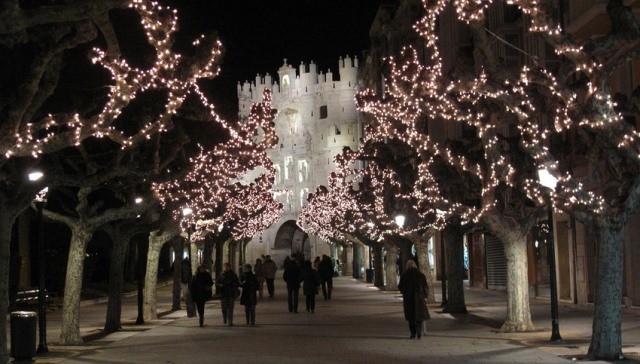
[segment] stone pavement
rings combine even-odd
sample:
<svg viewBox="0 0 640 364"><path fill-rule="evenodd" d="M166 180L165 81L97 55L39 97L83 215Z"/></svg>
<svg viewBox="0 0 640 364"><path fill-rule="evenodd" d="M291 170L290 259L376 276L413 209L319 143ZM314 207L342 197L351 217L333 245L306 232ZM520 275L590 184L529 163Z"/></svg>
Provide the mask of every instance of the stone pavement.
<svg viewBox="0 0 640 364"><path fill-rule="evenodd" d="M408 327L402 313L402 302L398 292L384 292L369 284L347 277L334 279L335 290L331 300L324 301L319 294L315 314L305 312L304 295L300 296L299 314L288 313L284 281L276 279L276 296L258 301L255 327L245 326L244 307L236 303L234 327L223 325L218 301L212 301L207 304L205 315L205 327L199 327L197 318L187 318L185 310L171 312L171 285L159 289L158 308L162 318L136 326L136 297L126 298L123 305L123 330L106 336L99 335L106 311L106 303L81 306L81 324L83 336L88 339L84 346L58 346L60 311L48 314L48 339L50 354L36 358L36 363L241 363L248 362L271 363L566 363L580 360L588 349L592 322L590 307L560 304L560 332L565 342L559 344L549 343L551 323L549 301L531 299L532 316L538 331L531 333L505 334L496 332L505 315L505 292L468 288L465 292L468 315L442 314L439 304L430 305L431 319L427 324L427 335L420 340L410 340ZM623 317L623 351L628 357L637 358L640 351L640 309L625 309ZM440 300L440 287L437 283L436 298ZM632 358L621 363L640 363Z"/></svg>

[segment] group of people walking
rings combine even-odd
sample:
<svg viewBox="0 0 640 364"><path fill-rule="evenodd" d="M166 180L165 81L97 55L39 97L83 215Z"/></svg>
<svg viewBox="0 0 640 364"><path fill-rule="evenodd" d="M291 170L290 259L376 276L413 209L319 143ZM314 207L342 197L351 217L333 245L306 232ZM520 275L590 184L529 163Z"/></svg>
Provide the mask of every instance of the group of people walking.
<svg viewBox="0 0 640 364"><path fill-rule="evenodd" d="M240 278L232 269L228 262L223 263L223 270L215 282L220 301L224 325L233 326L235 300L239 297L241 305L245 307L246 325L255 325L257 300L263 297L263 286L266 281L269 298L274 298L274 281L277 269L275 262L267 255L264 261L259 257L255 262L255 272L251 264L243 264ZM303 260L301 265L298 259L287 256L284 261L283 279L286 283L288 308L290 313L298 313L299 292L302 285L307 312L314 313L316 307L315 296L318 295L321 286L324 300L330 300L333 288L334 265L330 257L324 255L315 259L313 263L309 260ZM398 288L402 294L404 315L409 324L410 339L421 338L423 331L423 322L430 318L426 303L429 291L425 275L419 271L414 260L409 259L406 264L406 268L400 278ZM210 272L200 265L189 285L188 290L197 310L200 326L204 326L204 304L213 297L212 288L214 284Z"/></svg>
<svg viewBox="0 0 640 364"><path fill-rule="evenodd" d="M223 263L223 269L215 282L216 292L219 297L223 321L225 325L233 326L235 300L239 297L241 305L245 306L246 325L255 325L255 312L258 300L263 298L264 284L266 282L268 298L273 298L275 289L275 278L278 267L268 254L264 259L258 258L254 266L244 263L240 277L235 273L228 262ZM333 263L330 257L324 254L321 260L319 256L314 263L308 260L304 261L300 267L299 261L288 256L285 259L283 277L287 286L289 312L297 313L299 292L301 284L305 298L307 312L315 313L315 297L322 286L324 299L330 299L333 288ZM182 279L184 287L188 293L187 305L189 310L189 301L192 301L199 317L200 326L204 326L204 303L213 297L213 289L214 283L210 273L204 266L199 266L195 275L186 288L187 278ZM190 275L189 267L182 267ZM189 317L196 316L194 311Z"/></svg>

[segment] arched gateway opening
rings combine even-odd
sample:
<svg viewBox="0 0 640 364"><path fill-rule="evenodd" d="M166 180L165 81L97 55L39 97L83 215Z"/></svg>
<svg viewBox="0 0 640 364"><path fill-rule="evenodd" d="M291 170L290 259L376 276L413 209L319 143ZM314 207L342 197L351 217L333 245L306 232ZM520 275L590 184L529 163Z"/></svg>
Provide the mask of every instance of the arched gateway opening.
<svg viewBox="0 0 640 364"><path fill-rule="evenodd" d="M310 247L308 235L297 226L295 220L288 220L280 226L277 232L274 245L274 248L278 250L287 250L289 255L299 253L304 255L305 259L310 259L311 255L311 247Z"/></svg>

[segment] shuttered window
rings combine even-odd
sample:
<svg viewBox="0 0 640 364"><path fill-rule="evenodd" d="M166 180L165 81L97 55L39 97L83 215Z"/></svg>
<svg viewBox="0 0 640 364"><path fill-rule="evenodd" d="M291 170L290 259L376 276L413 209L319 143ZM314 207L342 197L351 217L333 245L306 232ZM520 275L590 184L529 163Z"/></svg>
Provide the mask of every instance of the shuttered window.
<svg viewBox="0 0 640 364"><path fill-rule="evenodd" d="M507 280L507 263L502 242L491 234L485 233L484 237L485 239L485 247L487 287L489 289L506 290Z"/></svg>

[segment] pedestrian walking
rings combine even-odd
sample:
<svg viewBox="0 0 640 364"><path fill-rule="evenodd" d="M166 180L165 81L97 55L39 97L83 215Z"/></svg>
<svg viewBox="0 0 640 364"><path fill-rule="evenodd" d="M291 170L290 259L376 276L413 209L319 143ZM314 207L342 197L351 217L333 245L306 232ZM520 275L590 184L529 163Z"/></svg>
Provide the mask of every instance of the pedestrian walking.
<svg viewBox="0 0 640 364"><path fill-rule="evenodd" d="M333 284L334 268L333 262L331 258L324 253L318 267L318 272L320 277L320 281L322 288L323 296L324 300L331 299Z"/></svg>
<svg viewBox="0 0 640 364"><path fill-rule="evenodd" d="M298 304L300 284L303 280L302 271L300 267L295 259L291 259L285 266L283 274L283 278L286 282L288 295L288 304L289 312L298 313Z"/></svg>
<svg viewBox="0 0 640 364"><path fill-rule="evenodd" d="M246 263L243 267L243 273L244 280L241 282L242 292L240 299L240 304L245 306L246 324L249 325L255 325L255 311L257 303L257 292L259 288L259 284L256 275L252 271L252 266Z"/></svg>
<svg viewBox="0 0 640 364"><path fill-rule="evenodd" d="M406 268L400 278L398 288L402 294L403 302L404 315L409 324L410 334L410 339L416 338L420 339L422 334L422 322L430 318L426 302L429 291L425 275L419 271L414 260L408 260L406 264Z"/></svg>
<svg viewBox="0 0 640 364"><path fill-rule="evenodd" d="M267 255L264 262L262 267L263 269L267 286L269 297L273 298L274 294L274 281L277 269L276 263L271 259L270 255Z"/></svg>
<svg viewBox="0 0 640 364"><path fill-rule="evenodd" d="M212 298L212 291L213 281L209 272L204 266L200 265L197 270L196 274L192 280L189 289L191 297L195 304L199 318L199 326L204 327L204 303Z"/></svg>
<svg viewBox="0 0 640 364"><path fill-rule="evenodd" d="M265 279L266 279L263 266L263 261L261 258L257 258L254 267L254 273L256 277L258 284L258 294L260 299L264 298L263 297L263 292Z"/></svg>
<svg viewBox="0 0 640 364"><path fill-rule="evenodd" d="M313 313L315 312L315 296L317 295L320 282L320 278L318 273L313 267L311 261L306 260L302 271L303 279L303 294L305 295L306 303L306 311Z"/></svg>
<svg viewBox="0 0 640 364"><path fill-rule="evenodd" d="M235 300L239 292L239 279L236 273L231 269L229 261L223 264L223 271L216 281L216 286L220 295L221 301L221 307L223 319L223 323L233 327L233 316Z"/></svg>
<svg viewBox="0 0 640 364"><path fill-rule="evenodd" d="M320 256L316 256L316 257L313 262L313 269L317 271L319 267L319 264L321 260L320 261Z"/></svg>

